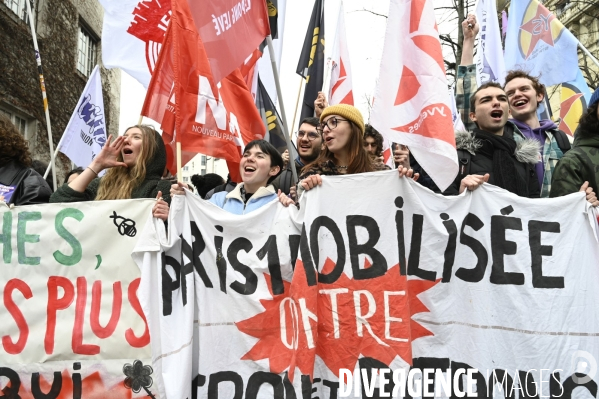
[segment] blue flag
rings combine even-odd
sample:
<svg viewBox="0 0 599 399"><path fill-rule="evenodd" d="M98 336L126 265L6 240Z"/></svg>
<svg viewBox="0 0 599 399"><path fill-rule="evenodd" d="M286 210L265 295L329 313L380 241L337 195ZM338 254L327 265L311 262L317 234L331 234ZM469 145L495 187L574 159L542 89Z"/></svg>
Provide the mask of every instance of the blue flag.
<svg viewBox="0 0 599 399"><path fill-rule="evenodd" d="M511 2L509 16L508 30L505 45L505 62L507 70L520 69L540 78L540 82L548 86L574 80L578 72L577 40L570 31L566 29L556 16L536 0L519 0Z"/></svg>

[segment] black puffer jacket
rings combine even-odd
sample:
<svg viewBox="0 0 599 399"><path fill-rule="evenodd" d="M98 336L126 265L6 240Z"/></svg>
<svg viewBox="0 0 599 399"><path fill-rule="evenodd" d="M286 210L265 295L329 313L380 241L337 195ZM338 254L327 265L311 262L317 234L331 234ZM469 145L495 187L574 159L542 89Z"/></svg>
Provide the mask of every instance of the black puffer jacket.
<svg viewBox="0 0 599 399"><path fill-rule="evenodd" d="M156 152L152 158L147 161L146 166L146 176L143 182L137 187L132 190L131 199L146 198L156 198L158 191L162 191L162 197L170 206L170 191L171 181L161 179L163 173L166 166L166 150L161 136L155 132L155 138L158 144ZM92 180L84 192L79 192L74 190L66 184L58 188L56 192L50 197L50 202L54 203L61 202L70 202L91 201L95 199L102 178L97 178Z"/></svg>
<svg viewBox="0 0 599 399"><path fill-rule="evenodd" d="M488 183L507 189L498 184L493 174L493 159L492 155L494 150L493 144L480 135L476 135L476 131L472 133L462 132L456 133L456 145L458 156L459 171L457 176L453 183L443 194L446 195L458 195L461 181L466 175L483 175L489 172L490 176ZM540 198L540 191L535 166L538 161L539 145L536 140L526 139L517 143L516 150L512 157L517 172L524 182L527 188L527 192L525 196L529 198ZM504 137L513 140L514 125L508 122L504 130Z"/></svg>
<svg viewBox="0 0 599 399"><path fill-rule="evenodd" d="M0 167L0 184L9 187L14 187L14 192L7 203L17 205L27 205L48 203L52 193L51 189L41 175L31 168L22 165L14 161L12 161Z"/></svg>

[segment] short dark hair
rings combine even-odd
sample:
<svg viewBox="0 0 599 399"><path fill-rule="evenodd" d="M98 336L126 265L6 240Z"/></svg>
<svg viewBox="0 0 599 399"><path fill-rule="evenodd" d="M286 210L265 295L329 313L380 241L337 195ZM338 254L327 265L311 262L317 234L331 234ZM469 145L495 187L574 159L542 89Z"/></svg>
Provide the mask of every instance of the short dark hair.
<svg viewBox="0 0 599 399"><path fill-rule="evenodd" d="M502 90L503 91L504 90L502 86L498 83L494 82L489 82L480 86L470 97L470 112L475 112L475 107L476 95L477 95L479 91L489 88L493 87L494 88L498 88Z"/></svg>
<svg viewBox="0 0 599 399"><path fill-rule="evenodd" d="M67 182L70 176L75 174L79 175L79 174L83 173L84 169L82 167L78 167L73 169L66 174L64 179L64 183L68 183Z"/></svg>
<svg viewBox="0 0 599 399"><path fill-rule="evenodd" d="M245 147L244 152L249 150L256 146L260 148L260 150L270 156L270 167L278 166L282 171L284 163L281 155L278 151L273 145L266 141L262 139L257 139L259 140L254 140L248 143Z"/></svg>
<svg viewBox="0 0 599 399"><path fill-rule="evenodd" d="M383 147L383 137L372 125L368 124L365 125L364 140L368 137L372 137L375 141L376 148L376 152L377 156L381 156L382 155Z"/></svg>
<svg viewBox="0 0 599 399"><path fill-rule="evenodd" d="M195 187L199 195L203 200L208 192L216 187L225 183L224 179L220 175L213 173L208 173L204 175L195 174L191 176L191 182Z"/></svg>
<svg viewBox="0 0 599 399"><path fill-rule="evenodd" d="M506 74L504 88L512 80L518 78L524 78L530 80L533 88L537 94L545 94L545 85L541 84L538 77L532 76L524 71L519 69L511 70Z"/></svg>
<svg viewBox="0 0 599 399"><path fill-rule="evenodd" d="M298 125L298 129L302 124L306 123L312 126L317 128L318 127L320 122L319 119L320 118L312 117L305 117L300 121Z"/></svg>

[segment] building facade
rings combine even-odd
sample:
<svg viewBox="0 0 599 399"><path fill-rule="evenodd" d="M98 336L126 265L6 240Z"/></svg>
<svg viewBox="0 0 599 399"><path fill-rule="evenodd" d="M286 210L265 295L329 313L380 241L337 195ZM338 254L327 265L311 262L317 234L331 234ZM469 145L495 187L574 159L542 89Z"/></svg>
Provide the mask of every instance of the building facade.
<svg viewBox="0 0 599 399"><path fill-rule="evenodd" d="M101 37L103 10L98 0L31 0L31 4L47 94L53 143L56 148L74 110L91 72L96 65L101 63ZM9 116L28 141L34 159L49 163L50 157L45 115L36 60L25 0L0 0L0 111ZM120 99L120 69L107 70L101 67L106 126L109 133L118 133ZM71 169L71 161L60 152L56 159L58 184L62 183L64 174Z"/></svg>
<svg viewBox="0 0 599 399"><path fill-rule="evenodd" d="M191 182L191 176L198 174L199 175L204 175L208 173L215 173L221 176L225 181L227 180L228 170L226 162L224 160L201 154L198 154L187 163L182 169L182 174L183 182L190 184Z"/></svg>

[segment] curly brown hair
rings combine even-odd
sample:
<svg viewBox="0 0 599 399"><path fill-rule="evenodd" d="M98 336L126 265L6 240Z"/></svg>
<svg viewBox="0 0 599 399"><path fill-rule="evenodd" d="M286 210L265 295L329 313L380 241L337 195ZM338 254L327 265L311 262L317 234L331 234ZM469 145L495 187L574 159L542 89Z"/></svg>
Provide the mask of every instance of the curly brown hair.
<svg viewBox="0 0 599 399"><path fill-rule="evenodd" d="M23 166L30 167L32 162L31 154L26 141L17 128L6 115L0 113L0 143L3 143L0 147L0 167L12 161L15 161Z"/></svg>
<svg viewBox="0 0 599 399"><path fill-rule="evenodd" d="M544 85L540 83L539 78L531 75L522 70L515 69L517 70L512 70L507 72L505 79L504 90L509 82L517 78L522 78L530 80L531 84L537 95L540 94L545 95L545 89Z"/></svg>

